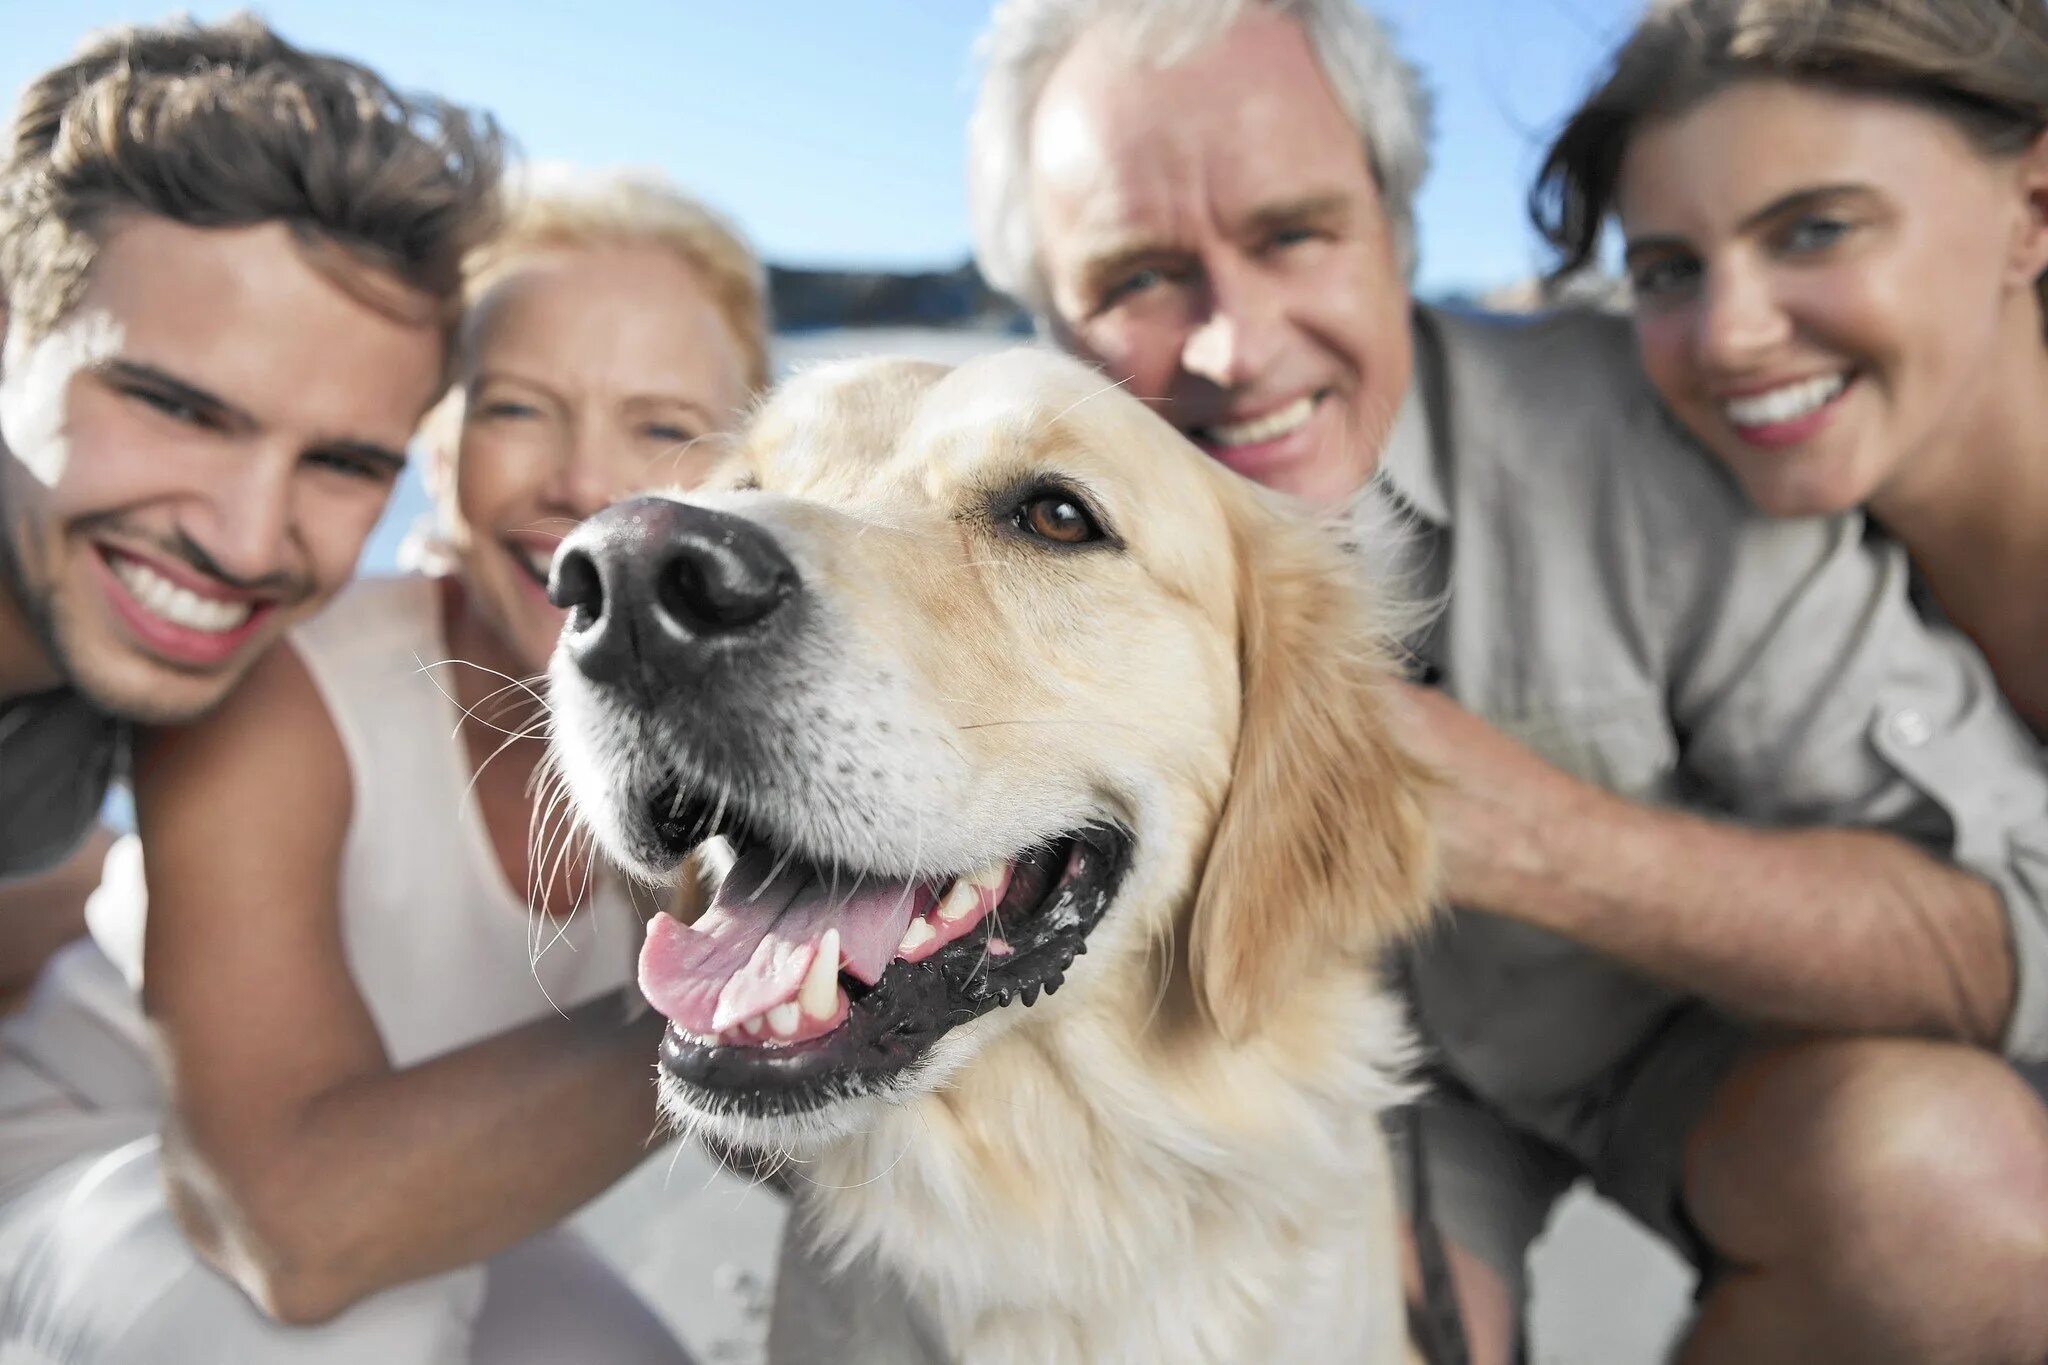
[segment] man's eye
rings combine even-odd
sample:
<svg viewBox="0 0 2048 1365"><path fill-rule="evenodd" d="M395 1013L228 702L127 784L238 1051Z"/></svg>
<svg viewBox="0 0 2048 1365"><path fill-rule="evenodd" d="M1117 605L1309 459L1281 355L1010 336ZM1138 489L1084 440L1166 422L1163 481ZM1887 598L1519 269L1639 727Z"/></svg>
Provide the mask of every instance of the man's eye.
<svg viewBox="0 0 2048 1365"><path fill-rule="evenodd" d="M353 478L381 484L393 481L397 472L389 462L342 451L311 451L305 456L306 462L316 467L331 470Z"/></svg>
<svg viewBox="0 0 2048 1365"><path fill-rule="evenodd" d="M1148 268L1130 272L1112 281L1101 293L1098 308L1105 309L1147 292L1167 282L1168 278L1166 272L1157 268Z"/></svg>
<svg viewBox="0 0 2048 1365"><path fill-rule="evenodd" d="M1104 540L1104 534L1092 516L1078 500L1064 493L1050 492L1033 496L1018 508L1015 521L1019 529L1037 538L1057 544L1075 545Z"/></svg>
<svg viewBox="0 0 2048 1365"><path fill-rule="evenodd" d="M129 396L141 402L155 411L181 424L204 427L213 425L202 410L183 399L167 393L145 388L134 388L126 391Z"/></svg>

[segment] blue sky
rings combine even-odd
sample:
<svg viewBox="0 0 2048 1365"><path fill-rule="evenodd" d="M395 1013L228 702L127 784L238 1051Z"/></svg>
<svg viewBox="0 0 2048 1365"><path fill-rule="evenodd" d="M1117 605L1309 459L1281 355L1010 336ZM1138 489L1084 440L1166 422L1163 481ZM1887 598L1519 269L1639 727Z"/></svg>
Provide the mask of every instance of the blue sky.
<svg viewBox="0 0 2048 1365"><path fill-rule="evenodd" d="M971 100L971 44L986 11L984 0L594 0L576 5L498 0L277 0L253 6L294 41L362 58L402 85L428 88L494 111L528 156L588 165L656 167L735 216L771 258L792 264L951 265L967 255L962 128ZM1542 261L1521 204L1542 141L1639 8L1642 0L1378 0L1408 54L1422 67L1439 100L1435 167L1420 204L1423 290L1478 288L1526 276ZM87 29L107 23L156 19L173 10L132 0L0 0L0 90L9 103L32 74L64 58ZM243 5L188 3L195 17L215 18Z"/></svg>

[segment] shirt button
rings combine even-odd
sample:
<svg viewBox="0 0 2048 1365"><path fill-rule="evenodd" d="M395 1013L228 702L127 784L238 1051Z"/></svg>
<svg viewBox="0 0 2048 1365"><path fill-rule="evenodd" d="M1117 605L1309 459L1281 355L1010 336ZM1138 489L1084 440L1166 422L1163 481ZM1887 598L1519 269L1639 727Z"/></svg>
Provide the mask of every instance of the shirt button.
<svg viewBox="0 0 2048 1365"><path fill-rule="evenodd" d="M1908 707L1895 712L1889 720L1892 733L1898 742L1909 748L1920 748L1933 737L1933 725L1925 713L1918 708Z"/></svg>

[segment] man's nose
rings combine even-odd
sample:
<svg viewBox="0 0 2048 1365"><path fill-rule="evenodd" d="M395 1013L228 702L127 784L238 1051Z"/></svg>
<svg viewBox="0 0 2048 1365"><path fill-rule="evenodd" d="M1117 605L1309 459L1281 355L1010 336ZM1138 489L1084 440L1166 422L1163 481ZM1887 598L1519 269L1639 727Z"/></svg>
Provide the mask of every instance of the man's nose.
<svg viewBox="0 0 2048 1365"><path fill-rule="evenodd" d="M587 678L604 685L626 685L670 676L699 677L721 662L736 662L779 636L803 593L801 577L770 531L742 517L661 497L642 497L618 504L585 521L566 540L554 563L549 592L553 604L570 612L561 647Z"/></svg>
<svg viewBox="0 0 2048 1365"><path fill-rule="evenodd" d="M1208 313L1187 336L1180 359L1183 371L1223 388L1241 387L1258 376L1272 355L1279 324L1279 308L1259 280L1225 275L1211 277Z"/></svg>
<svg viewBox="0 0 2048 1365"><path fill-rule="evenodd" d="M202 490L197 511L183 520L185 534L205 552L216 572L242 585L277 579L289 571L296 487L290 460L251 459L241 465L234 475Z"/></svg>

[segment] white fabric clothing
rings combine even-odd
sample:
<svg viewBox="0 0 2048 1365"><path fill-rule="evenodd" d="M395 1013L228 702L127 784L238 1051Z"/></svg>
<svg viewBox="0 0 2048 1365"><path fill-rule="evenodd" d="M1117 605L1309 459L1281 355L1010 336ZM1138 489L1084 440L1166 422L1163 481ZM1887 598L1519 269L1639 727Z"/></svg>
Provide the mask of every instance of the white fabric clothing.
<svg viewBox="0 0 2048 1365"><path fill-rule="evenodd" d="M139 1003L144 897L140 849L132 837L117 844L87 915L93 935L54 958L25 1009L0 1026L0 1365L46 1360L95 1365L180 1361L200 1341L210 1361L377 1361L381 1365L540 1360L527 1348L552 1341L569 1352L551 1358L677 1363L686 1357L630 1290L565 1231L546 1234L490 1262L380 1293L316 1330L278 1327L195 1257L165 1205L155 1134L164 1108ZM637 918L617 888L605 888L565 923L542 919L503 875L474 797L447 670L439 583L418 577L360 581L290 639L318 689L348 758L354 804L340 869L340 926L348 965L394 1067L406 1068L628 985L639 938ZM546 1331L528 1318L545 1301L564 1319Z"/></svg>
<svg viewBox="0 0 2048 1365"><path fill-rule="evenodd" d="M293 635L293 643L320 690L349 758L355 801L341 869L342 926L348 962L395 1067L407 1067L630 984L640 937L635 918L615 888L600 892L594 906L559 924L529 911L527 897L504 877L478 809L457 728L459 716L441 621L439 580L411 577L362 581Z"/></svg>
<svg viewBox="0 0 2048 1365"><path fill-rule="evenodd" d="M687 1358L655 1315L579 1237L564 1229L544 1233L478 1265L408 1283L366 1299L314 1330L278 1325L257 1312L235 1286L199 1261L175 1223L162 1196L158 1138L152 1135L102 1155L82 1159L39 1185L31 1200L69 1202L91 1216L65 1219L63 1235L38 1238L12 1278L0 1315L11 1327L0 1347L0 1365L264 1365L434 1365L470 1361L501 1365L553 1365L586 1361L617 1365L687 1365ZM50 1224L47 1210L31 1215Z"/></svg>

